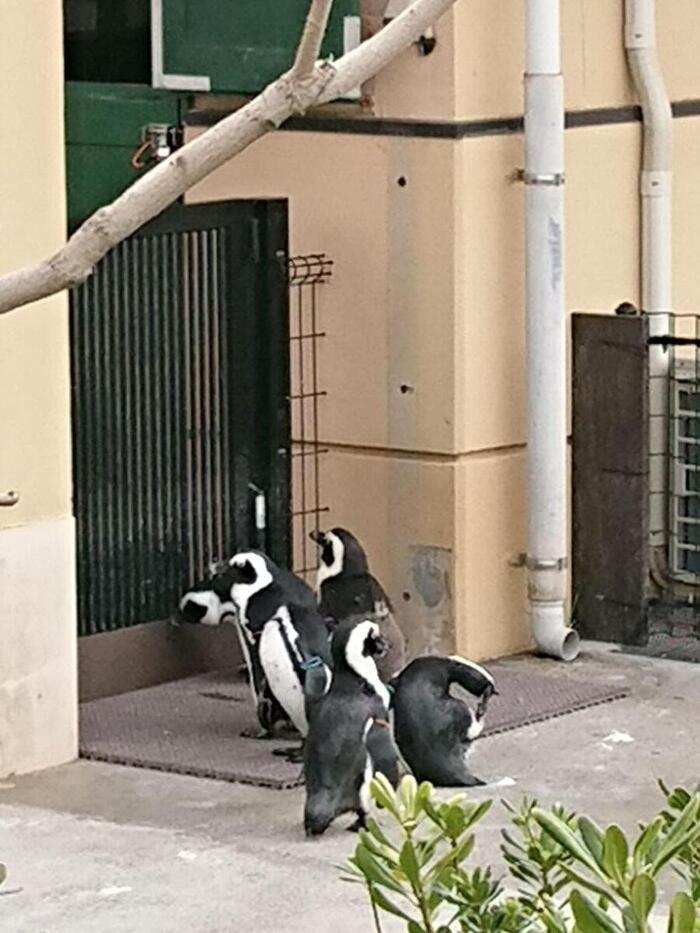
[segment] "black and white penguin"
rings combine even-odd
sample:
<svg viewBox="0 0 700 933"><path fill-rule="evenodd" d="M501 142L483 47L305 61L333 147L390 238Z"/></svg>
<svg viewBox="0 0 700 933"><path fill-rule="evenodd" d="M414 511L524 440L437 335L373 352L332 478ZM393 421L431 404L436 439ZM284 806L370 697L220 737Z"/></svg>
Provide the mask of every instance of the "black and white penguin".
<svg viewBox="0 0 700 933"><path fill-rule="evenodd" d="M385 682L402 669L406 662L406 644L404 636L394 617L394 611L390 599L377 579L371 574L365 550L354 535L344 528L335 527L329 531L312 531L309 536L320 547L320 558L316 583L320 614L333 625L351 618L371 618L379 624L381 633L388 645L387 653L378 663L380 675Z"/></svg>
<svg viewBox="0 0 700 933"><path fill-rule="evenodd" d="M459 657L426 657L415 658L392 682L394 734L402 757L418 781L429 781L437 786L477 786L485 783L472 774L466 761L472 742L482 733L488 700L496 691L494 679L484 667ZM474 713L466 703L449 694L451 685L460 685L479 700Z"/></svg>
<svg viewBox="0 0 700 933"><path fill-rule="evenodd" d="M265 555L257 551L244 551L233 556L225 570L214 578L213 585L216 593L223 602L230 600L235 607L251 661L257 660L265 682L271 693L303 738L308 732L304 686L308 670L320 667L330 682L331 656L327 627L318 611L313 593L300 578L278 567ZM297 750L297 757L300 761L301 750Z"/></svg>
<svg viewBox="0 0 700 933"><path fill-rule="evenodd" d="M305 745L304 766L306 793L304 824L307 837L321 835L336 817L345 812L354 812L358 817L351 830L364 826L370 804L369 783L376 772L381 771L396 787L399 779L398 757L391 732L388 715L390 692L379 676L376 662L385 652L387 647L377 623L371 620L345 621L337 626L332 637L333 675L328 689L308 702L309 730Z"/></svg>
<svg viewBox="0 0 700 933"><path fill-rule="evenodd" d="M181 598L173 620L175 624L197 624L216 626L229 622L235 623L246 668L261 731L244 731L244 737L271 738L285 736L294 731L294 727L284 710L277 701L266 682L258 656L257 646L247 638L241 625L237 624L238 614L235 605L225 592L220 596L215 590L215 579L228 569L228 562L211 565L209 577L193 585Z"/></svg>

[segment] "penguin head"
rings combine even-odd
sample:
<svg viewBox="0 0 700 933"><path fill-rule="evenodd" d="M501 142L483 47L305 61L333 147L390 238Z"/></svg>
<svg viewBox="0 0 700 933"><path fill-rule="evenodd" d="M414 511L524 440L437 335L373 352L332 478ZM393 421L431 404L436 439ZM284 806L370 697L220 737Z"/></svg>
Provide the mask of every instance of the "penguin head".
<svg viewBox="0 0 700 933"><path fill-rule="evenodd" d="M232 621L235 617L235 608L231 600L221 599L213 588L213 581L207 580L195 585L182 596L172 622L177 625L181 623L217 626L226 621Z"/></svg>
<svg viewBox="0 0 700 933"><path fill-rule="evenodd" d="M224 601L231 601L238 607L245 603L254 595L272 584L275 573L275 566L262 552L250 550L238 552L232 557L212 581L212 587L219 598Z"/></svg>
<svg viewBox="0 0 700 933"><path fill-rule="evenodd" d="M339 667L346 666L358 673L365 671L368 661L374 662L385 655L389 648L388 642L382 636L377 622L360 616L347 619L342 622L335 628L332 638L332 650L334 666Z"/></svg>
<svg viewBox="0 0 700 933"><path fill-rule="evenodd" d="M320 547L320 559L317 577L317 583L319 587L324 580L343 574L350 576L360 575L368 573L368 563L365 551L355 536L344 528L336 527L328 531L311 531L310 538Z"/></svg>

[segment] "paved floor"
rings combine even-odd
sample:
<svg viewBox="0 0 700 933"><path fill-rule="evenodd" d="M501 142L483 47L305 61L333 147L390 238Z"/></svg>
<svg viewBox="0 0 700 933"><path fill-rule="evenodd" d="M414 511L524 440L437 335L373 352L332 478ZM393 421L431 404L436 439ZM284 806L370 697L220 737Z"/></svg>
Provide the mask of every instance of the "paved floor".
<svg viewBox="0 0 700 933"><path fill-rule="evenodd" d="M372 929L362 889L340 882L337 866L352 851L353 839L341 822L319 841L307 842L300 831L303 791L273 791L80 761L54 770L0 783L0 860L8 865L7 895L0 896L0 929L5 933L208 933L327 933L363 933ZM559 800L602 821L618 821L628 828L657 809L660 799L654 783L659 776L673 783L693 784L700 774L700 667L693 665L627 656L589 648L577 667L591 677L629 684L631 698L483 740L474 751L473 769L492 784L477 795L517 799L525 793L547 803ZM477 858L497 862L502 810L494 806L479 834ZM387 933L402 928L386 924Z"/></svg>

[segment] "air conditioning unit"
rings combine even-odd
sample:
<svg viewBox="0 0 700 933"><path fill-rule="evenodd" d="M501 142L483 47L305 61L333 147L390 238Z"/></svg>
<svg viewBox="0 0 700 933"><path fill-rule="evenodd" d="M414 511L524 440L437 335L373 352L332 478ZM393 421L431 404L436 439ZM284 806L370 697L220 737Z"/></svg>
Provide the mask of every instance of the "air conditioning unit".
<svg viewBox="0 0 700 933"><path fill-rule="evenodd" d="M675 359L670 381L670 460L669 471L670 487L669 560L671 573L675 579L695 584L700 583L700 373L697 358Z"/></svg>

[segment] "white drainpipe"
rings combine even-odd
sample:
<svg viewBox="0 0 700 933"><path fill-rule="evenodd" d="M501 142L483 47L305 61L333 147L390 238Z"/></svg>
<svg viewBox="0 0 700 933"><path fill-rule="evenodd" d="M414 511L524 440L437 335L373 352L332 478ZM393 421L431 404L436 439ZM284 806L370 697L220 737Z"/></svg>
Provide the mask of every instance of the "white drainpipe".
<svg viewBox="0 0 700 933"><path fill-rule="evenodd" d="M649 325L652 336L668 334L670 311L672 307L671 212L672 165L672 115L657 55L655 31L655 0L625 0L625 44L631 74L642 106L644 141L640 182L641 208L641 308L650 314ZM650 371L650 527L652 548L663 553L667 538L666 451L669 354L664 347L651 346L649 359Z"/></svg>
<svg viewBox="0 0 700 933"><path fill-rule="evenodd" d="M565 347L564 257L564 103L560 56L560 0L526 0L525 145L526 227L526 293L528 409L528 486L529 508L527 565L532 631L538 647L544 654L569 661L578 655L579 635L567 625L565 604L567 568L566 352Z"/></svg>

